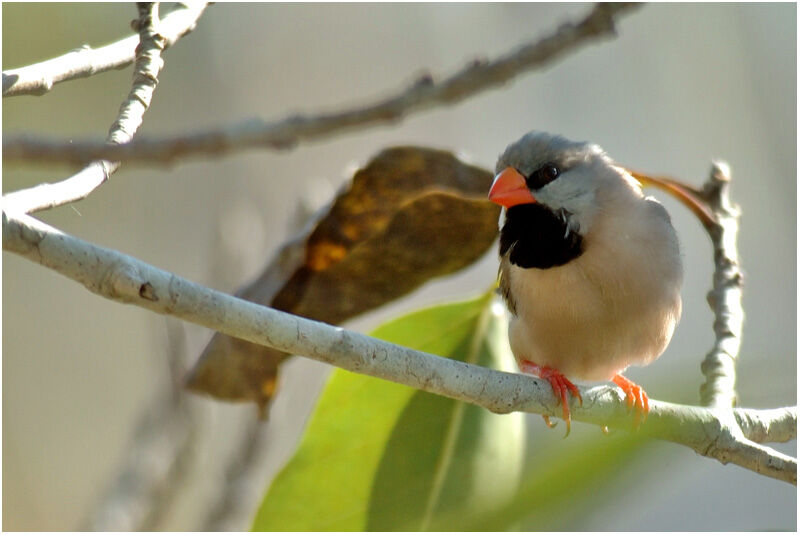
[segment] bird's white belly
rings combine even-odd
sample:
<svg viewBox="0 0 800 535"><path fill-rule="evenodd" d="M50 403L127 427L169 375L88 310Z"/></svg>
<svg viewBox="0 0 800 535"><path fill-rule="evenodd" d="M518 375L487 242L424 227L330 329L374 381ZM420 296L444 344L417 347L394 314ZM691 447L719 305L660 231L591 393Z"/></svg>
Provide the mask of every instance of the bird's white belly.
<svg viewBox="0 0 800 535"><path fill-rule="evenodd" d="M669 291L659 291L664 285L654 285L632 273L621 277L619 271L610 278L603 278L603 274L592 270L592 258L581 257L565 265L545 270L523 270L515 266L509 266L509 282L515 296L517 315L510 320L509 341L517 361L528 360L540 365L555 368L569 378L591 381L608 380L632 364L644 365L658 357L666 348L679 317L681 304L679 294L668 285Z"/></svg>

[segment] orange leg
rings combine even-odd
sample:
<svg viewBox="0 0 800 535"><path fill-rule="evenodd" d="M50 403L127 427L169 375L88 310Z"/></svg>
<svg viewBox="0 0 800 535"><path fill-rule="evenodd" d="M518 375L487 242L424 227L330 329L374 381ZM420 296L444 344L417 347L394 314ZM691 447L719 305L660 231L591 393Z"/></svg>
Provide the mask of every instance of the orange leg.
<svg viewBox="0 0 800 535"><path fill-rule="evenodd" d="M567 394L568 390L574 397L577 397L582 405L582 398L579 391L576 386L557 370L546 366L540 366L528 360L522 360L519 364L520 369L524 373L535 375L543 379L548 380L556 397L561 402L563 411L563 418L566 422L567 430L565 437L569 435L571 428L571 415L567 400ZM553 427L550 422L548 416L543 416L548 427Z"/></svg>
<svg viewBox="0 0 800 535"><path fill-rule="evenodd" d="M626 400L629 410L635 407L636 413L634 423L635 428L638 429L641 423L646 420L649 410L649 400L645 391L640 386L619 374L611 380L621 388L626 395Z"/></svg>

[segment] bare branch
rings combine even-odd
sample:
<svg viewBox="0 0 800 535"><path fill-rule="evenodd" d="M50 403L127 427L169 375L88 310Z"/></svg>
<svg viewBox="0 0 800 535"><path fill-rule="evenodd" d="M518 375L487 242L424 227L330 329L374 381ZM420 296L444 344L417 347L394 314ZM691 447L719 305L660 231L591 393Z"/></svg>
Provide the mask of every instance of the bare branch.
<svg viewBox="0 0 800 535"><path fill-rule="evenodd" d="M96 159L158 163L167 163L177 158L192 155L217 155L246 148L290 149L300 142L323 138L360 127L397 122L409 114L441 105L450 105L489 89L504 84L523 72L543 66L593 40L615 34L615 17L636 7L633 3L603 3L597 5L581 22L562 25L552 34L536 42L527 44L491 62L475 60L453 75L436 83L430 75L421 76L413 85L386 99L373 104L336 113L292 116L281 121L269 122L257 119L191 135L145 139L113 147L97 142L47 141L23 136L3 142L3 161L58 162L84 163Z"/></svg>
<svg viewBox="0 0 800 535"><path fill-rule="evenodd" d="M774 442L785 442L797 438L797 407L786 407L777 409L765 410L737 409L735 415L739 427L747 439L757 443Z"/></svg>
<svg viewBox="0 0 800 535"><path fill-rule="evenodd" d="M717 416L714 426L719 426L719 431L710 445L703 451L698 453L716 458L724 464L731 462L738 465L743 466L760 474L790 482L796 485L796 474L797 466L796 459L770 448L761 445L746 438L738 425L735 411L728 407L711 409Z"/></svg>
<svg viewBox="0 0 800 535"><path fill-rule="evenodd" d="M63 55L46 61L16 69L7 70L2 72L2 85L3 97L23 95L43 95L50 91L56 83L87 77L113 69L121 69L131 64L135 58L135 50L141 38L136 34L101 48L93 49L87 45L82 46ZM170 47L179 39L193 30L197 21L207 6L205 2L188 2L164 17L159 28L160 33L164 38L164 48Z"/></svg>
<svg viewBox="0 0 800 535"><path fill-rule="evenodd" d="M144 115L150 104L154 90L158 82L158 75L163 66L162 54L166 42L164 37L160 32L157 3L142 3L137 24L140 32L140 44L136 49L137 58L133 76L132 88L120 108L118 117L110 127L106 142L111 145L129 142L133 137L140 126ZM118 169L120 163L103 160L98 160L90 164L75 175L55 184L41 184L31 188L10 193L3 197L4 201L15 209L26 213L50 208L83 199L107 180L110 175Z"/></svg>
<svg viewBox="0 0 800 535"><path fill-rule="evenodd" d="M548 383L532 377L493 370L408 349L363 335L254 304L196 284L115 251L99 247L63 233L26 215L10 213L3 209L3 247L41 264L81 283L91 291L110 299L170 315L246 340L335 365L356 372L400 383L429 392L476 404L499 414L519 410L557 416L561 408ZM703 455L734 463L767 476L796 484L796 460L746 440L736 426L736 409L690 407L652 400L650 415L640 431L648 435L686 445ZM582 388L583 406L572 406L573 420L622 428L631 426L631 419L621 392L613 387ZM757 415L769 427L768 414ZM499 305L495 313L503 313Z"/></svg>
<svg viewBox="0 0 800 535"><path fill-rule="evenodd" d="M48 209L84 199L99 186L103 184L117 167L111 168L108 161L98 161L90 164L77 173L65 179L55 183L42 183L33 187L9 193L3 196L3 203L14 207L21 212L29 213Z"/></svg>
<svg viewBox="0 0 800 535"><path fill-rule="evenodd" d="M736 403L735 381L736 377L736 363L739 353L744 315L742 304L742 274L739 267L736 241L738 232L739 209L730 202L729 195L730 169L724 162L713 162L709 179L701 190L667 177L655 177L640 172L630 171L633 176L645 185L657 187L675 197L696 215L709 234L713 245L715 266L712 289L707 296L708 302L715 315L714 329L716 342L702 364L701 369L707 380L700 388L702 405L714 407L733 407Z"/></svg>
<svg viewBox="0 0 800 535"><path fill-rule="evenodd" d="M86 528L92 531L150 531L156 529L161 519L188 473L198 431L196 415L189 403L188 394L182 387L181 376L186 365L187 353L183 325L167 317L169 344L170 383L159 394L140 419L131 437L123 466L93 512Z"/></svg>
<svg viewBox="0 0 800 535"><path fill-rule="evenodd" d="M792 483L796 486L797 482L797 460L786 454L745 439L733 441L729 449L711 452L711 456L715 457L724 464L730 462L745 467L763 475Z"/></svg>
<svg viewBox="0 0 800 535"><path fill-rule="evenodd" d="M161 54L165 48L165 38L160 34L159 3L138 3L139 9L139 17L137 25L140 33L140 42L136 52L136 61L133 76L133 85L126 100L122 103L118 117L110 127L107 142L111 144L122 144L130 141L141 124L145 111L149 108L153 93L158 83L158 76L164 64Z"/></svg>
<svg viewBox="0 0 800 535"><path fill-rule="evenodd" d="M268 442L268 427L264 421L258 418L253 418L247 423L247 428L226 468L224 487L221 488L217 498L210 504L201 525L202 531L238 531L246 528L252 520L253 511L257 509L263 491L264 477L264 470L260 468L266 455Z"/></svg>
<svg viewBox="0 0 800 535"><path fill-rule="evenodd" d="M715 269L713 279L713 288L706 297L715 315L714 329L715 335L715 344L702 363L701 369L707 380L700 388L702 405L714 407L733 407L736 403L736 364L740 349L744 312L742 305L742 288L743 276L739 266L737 243L739 209L730 203L729 194L730 170L725 162L714 162L710 177L702 192L714 215L715 224L706 226L714 247Z"/></svg>

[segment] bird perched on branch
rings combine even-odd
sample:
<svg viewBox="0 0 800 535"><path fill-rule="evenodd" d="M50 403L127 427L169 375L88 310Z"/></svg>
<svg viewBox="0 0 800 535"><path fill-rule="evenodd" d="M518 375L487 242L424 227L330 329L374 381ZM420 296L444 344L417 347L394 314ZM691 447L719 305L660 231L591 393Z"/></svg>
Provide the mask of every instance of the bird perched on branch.
<svg viewBox="0 0 800 535"><path fill-rule="evenodd" d="M657 200L643 195L641 185L627 171L613 162L598 145L570 141L562 137L534 131L507 147L499 159L488 199L504 207L500 235L500 289L512 317L509 326L509 343L521 370L548 380L561 403L568 434L571 426L567 392L583 402L572 380L613 381L625 392L628 407L636 409L635 422L637 427L650 408L644 389L621 375L629 365L648 365L666 349L681 313L682 264L677 236L666 210Z"/></svg>

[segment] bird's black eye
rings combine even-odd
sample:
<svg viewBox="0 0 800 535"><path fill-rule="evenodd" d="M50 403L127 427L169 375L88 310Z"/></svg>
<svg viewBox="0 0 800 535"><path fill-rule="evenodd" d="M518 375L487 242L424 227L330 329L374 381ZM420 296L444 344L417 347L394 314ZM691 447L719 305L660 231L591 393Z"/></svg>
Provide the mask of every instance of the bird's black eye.
<svg viewBox="0 0 800 535"><path fill-rule="evenodd" d="M530 189L538 189L556 179L561 174L559 169L554 163L546 163L531 174L525 181Z"/></svg>
<svg viewBox="0 0 800 535"><path fill-rule="evenodd" d="M543 178L549 182L557 178L560 174L559 170L555 165L551 164L547 164L541 168L540 172Z"/></svg>

